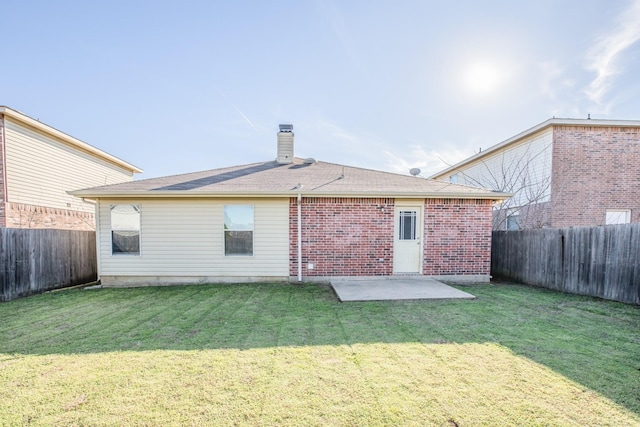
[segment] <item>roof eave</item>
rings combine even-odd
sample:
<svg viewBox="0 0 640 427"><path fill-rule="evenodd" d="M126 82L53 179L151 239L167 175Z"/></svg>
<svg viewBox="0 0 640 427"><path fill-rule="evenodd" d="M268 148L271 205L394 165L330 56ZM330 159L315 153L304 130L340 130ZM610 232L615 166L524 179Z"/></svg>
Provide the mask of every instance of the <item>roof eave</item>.
<svg viewBox="0 0 640 427"><path fill-rule="evenodd" d="M130 171L133 173L143 173L143 170L121 159L67 134L17 111L5 106L0 106L0 114L4 115L57 138L62 140L67 143L90 153Z"/></svg>
<svg viewBox="0 0 640 427"><path fill-rule="evenodd" d="M439 172L428 177L430 179L438 179L450 173L459 169L463 166L470 164L497 151L528 137L547 128L554 126L591 126L602 127L606 126L623 127L640 127L640 120L611 120L589 119L573 119L553 118L545 121L489 148L449 167Z"/></svg>
<svg viewBox="0 0 640 427"><path fill-rule="evenodd" d="M305 191L267 192L201 192L179 191L143 191L137 190L113 192L95 192L84 190L70 191L67 194L82 198L98 199L103 198L262 198L285 197L295 197L299 195L306 197L347 197L370 198L386 197L397 198L422 198L473 199L505 200L512 196L511 194L495 192L490 193L484 192L466 192L462 193L450 192L331 192Z"/></svg>

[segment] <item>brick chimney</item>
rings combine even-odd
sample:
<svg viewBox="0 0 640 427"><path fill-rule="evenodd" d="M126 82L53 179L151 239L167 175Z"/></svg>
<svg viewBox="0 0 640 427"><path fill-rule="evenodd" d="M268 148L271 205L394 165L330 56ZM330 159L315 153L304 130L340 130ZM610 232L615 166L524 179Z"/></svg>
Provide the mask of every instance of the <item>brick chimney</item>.
<svg viewBox="0 0 640 427"><path fill-rule="evenodd" d="M289 164L293 163L294 155L294 139L293 126L290 124L279 124L279 131L277 135L277 157L276 162L279 164Z"/></svg>

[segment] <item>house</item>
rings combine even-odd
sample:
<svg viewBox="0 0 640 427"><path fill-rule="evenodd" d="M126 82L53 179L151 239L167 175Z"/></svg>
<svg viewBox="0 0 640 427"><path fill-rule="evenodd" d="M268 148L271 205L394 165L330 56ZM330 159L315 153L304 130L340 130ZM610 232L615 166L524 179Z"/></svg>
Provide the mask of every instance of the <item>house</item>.
<svg viewBox="0 0 640 427"><path fill-rule="evenodd" d="M496 208L494 214L494 229L502 230L507 229L580 226L593 226L634 222L640 222L640 120L559 119L552 118L429 177L446 182L474 185L515 194L512 198Z"/></svg>
<svg viewBox="0 0 640 427"><path fill-rule="evenodd" d="M99 276L104 286L117 286L273 280L320 280L335 276L381 276L399 274L418 274L469 281L489 281L492 205L509 196L483 189L295 157L292 125L282 125L277 137L277 159L272 161L97 187L71 192L75 196L94 200L96 204Z"/></svg>
<svg viewBox="0 0 640 427"><path fill-rule="evenodd" d="M140 169L88 144L8 107L0 106L0 227L21 228L47 228L94 230L94 208L93 204L69 195L67 191L99 185L132 181L134 173L141 173Z"/></svg>

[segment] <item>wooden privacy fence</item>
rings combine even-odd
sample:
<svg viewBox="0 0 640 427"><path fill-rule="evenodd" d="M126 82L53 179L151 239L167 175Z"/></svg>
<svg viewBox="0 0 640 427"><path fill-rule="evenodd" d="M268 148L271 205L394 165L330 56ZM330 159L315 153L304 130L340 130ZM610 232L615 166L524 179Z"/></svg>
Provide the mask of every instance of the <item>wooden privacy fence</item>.
<svg viewBox="0 0 640 427"><path fill-rule="evenodd" d="M521 231L493 232L491 271L492 275L515 280L526 284L535 285L570 293L593 296L627 303L640 304L640 224L627 224L612 226L525 230Z"/></svg>
<svg viewBox="0 0 640 427"><path fill-rule="evenodd" d="M97 268L95 238L95 231L78 231L43 229L22 229L0 228L0 301L8 301L18 297L64 287L87 283L97 280Z"/></svg>

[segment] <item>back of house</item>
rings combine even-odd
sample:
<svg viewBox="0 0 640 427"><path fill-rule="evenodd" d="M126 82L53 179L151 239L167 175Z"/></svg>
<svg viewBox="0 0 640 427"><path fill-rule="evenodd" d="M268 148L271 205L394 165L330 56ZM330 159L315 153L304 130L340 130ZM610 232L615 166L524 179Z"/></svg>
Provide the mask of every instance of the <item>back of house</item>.
<svg viewBox="0 0 640 427"><path fill-rule="evenodd" d="M295 157L292 125L285 125L277 135L277 153L275 160L73 191L75 196L96 199L98 213L98 265L100 278L105 286L157 285L162 284L290 280L323 280L338 276L425 275L445 280L485 282L489 280L492 206L510 196L481 188L444 183L415 176L403 175Z"/></svg>

